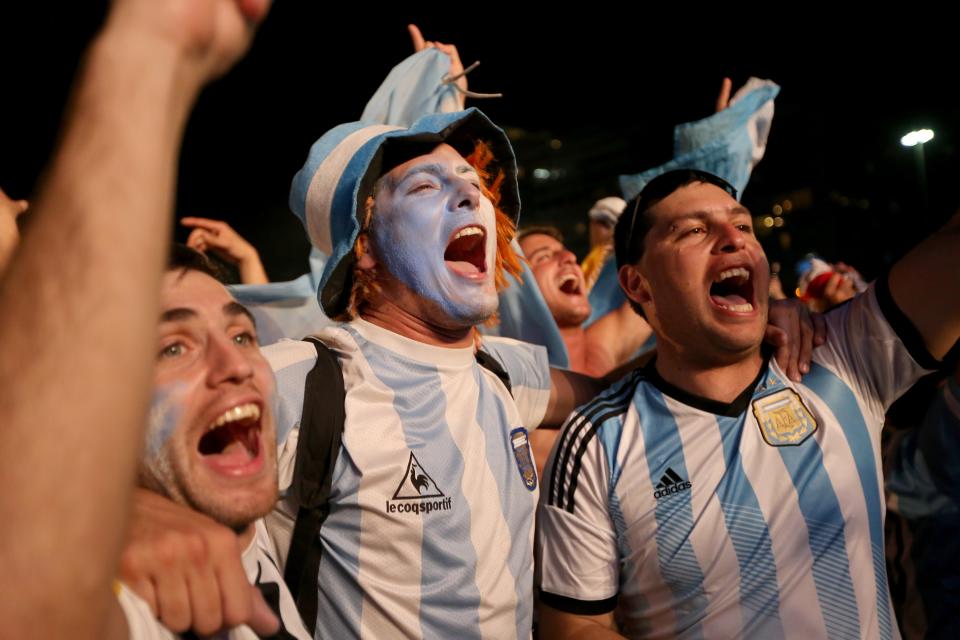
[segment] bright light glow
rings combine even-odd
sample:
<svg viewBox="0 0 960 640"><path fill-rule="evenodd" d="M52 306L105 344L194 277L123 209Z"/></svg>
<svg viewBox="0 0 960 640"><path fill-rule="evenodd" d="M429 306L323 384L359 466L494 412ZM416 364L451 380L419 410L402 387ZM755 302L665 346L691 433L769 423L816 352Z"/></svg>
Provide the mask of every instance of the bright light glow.
<svg viewBox="0 0 960 640"><path fill-rule="evenodd" d="M903 136L900 141L903 146L910 147L926 143L933 139L935 133L930 129L921 129L912 131Z"/></svg>

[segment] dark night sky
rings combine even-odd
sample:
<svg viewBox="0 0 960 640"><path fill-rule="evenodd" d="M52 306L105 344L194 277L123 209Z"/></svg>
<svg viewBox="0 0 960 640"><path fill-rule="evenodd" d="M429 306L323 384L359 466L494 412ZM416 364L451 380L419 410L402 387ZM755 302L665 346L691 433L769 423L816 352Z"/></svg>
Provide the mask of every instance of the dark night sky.
<svg viewBox="0 0 960 640"><path fill-rule="evenodd" d="M951 40L931 32L902 37L888 27L841 23L819 16L790 16L758 25L737 24L728 16L700 16L700 26L691 25L692 6L675 12L596 10L589 17L552 5L524 6L525 19L514 15L510 4L471 6L480 19L453 10L387 11L366 5L334 12L320 3L285 0L275 6L248 58L201 97L185 138L177 213L223 217L260 247L269 273L278 280L298 275L308 247L298 223L285 207L290 180L305 158L309 145L332 125L358 118L366 101L391 67L411 51L404 24L415 20L428 38L457 43L465 64L477 59L483 63L470 77L471 89L504 92L505 99L476 104L501 125L526 132L517 150L521 164L566 167L568 177L546 186L523 181L524 221L559 220L574 247L583 247L577 226L594 198L614 192L616 174L637 172L670 159L672 125L708 115L722 76L730 75L737 86L750 75L771 78L782 86L767 152L743 198L754 213L766 215L774 203L791 196L804 204L785 217L790 246L776 233L763 238L770 254L791 262L810 248L857 265L870 277L956 209L958 118L955 53ZM28 197L53 145L70 79L84 46L103 14L102 2L85 7L0 9L0 62L4 87L0 101L0 185L14 197ZM936 138L925 147L930 206L923 208L914 154L898 144L900 134L922 125L936 130ZM565 143L559 151L546 147L551 138Z"/></svg>

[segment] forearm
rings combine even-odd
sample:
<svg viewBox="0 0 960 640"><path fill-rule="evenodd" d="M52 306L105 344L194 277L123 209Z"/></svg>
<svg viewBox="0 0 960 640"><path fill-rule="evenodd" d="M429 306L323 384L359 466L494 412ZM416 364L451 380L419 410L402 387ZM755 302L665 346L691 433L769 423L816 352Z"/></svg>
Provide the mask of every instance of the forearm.
<svg viewBox="0 0 960 640"><path fill-rule="evenodd" d="M0 504L0 546L7 585L17 585L16 597L4 598L0 610L6 622L34 637L99 637L122 540L148 398L160 276L168 241L169 216L180 133L199 84L179 71L177 49L130 30L115 16L90 49L74 92L62 138L33 207L34 220L0 285L0 390L4 429L0 431L0 482L9 489ZM42 611L57 611L56 616L37 615Z"/></svg>
<svg viewBox="0 0 960 640"><path fill-rule="evenodd" d="M893 267L889 276L890 293L897 305L910 320L922 336L930 354L939 359L953 346L960 334L960 213L953 216L946 226L917 246Z"/></svg>
<svg viewBox="0 0 960 640"><path fill-rule="evenodd" d="M269 280L259 256L256 250L251 248L250 253L243 259L239 262L238 269L242 284L268 284Z"/></svg>

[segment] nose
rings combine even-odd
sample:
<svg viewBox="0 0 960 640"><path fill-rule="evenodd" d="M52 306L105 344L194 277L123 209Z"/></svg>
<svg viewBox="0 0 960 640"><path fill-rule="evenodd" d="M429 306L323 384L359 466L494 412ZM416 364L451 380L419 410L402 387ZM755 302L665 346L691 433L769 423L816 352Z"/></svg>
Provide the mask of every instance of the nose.
<svg viewBox="0 0 960 640"><path fill-rule="evenodd" d="M209 369L208 379L212 387L225 382L238 383L250 378L253 374L253 368L249 358L245 352L243 346L237 344L234 339L226 335L214 335L208 343L207 354Z"/></svg>
<svg viewBox="0 0 960 640"><path fill-rule="evenodd" d="M745 247L746 243L743 232L733 224L727 223L720 223L718 227L717 240L714 249L714 253L732 253L741 250Z"/></svg>
<svg viewBox="0 0 960 640"><path fill-rule="evenodd" d="M461 178L454 178L458 181L455 196L456 209L478 210L479 206L481 194L480 190L474 183L467 179Z"/></svg>
<svg viewBox="0 0 960 640"><path fill-rule="evenodd" d="M570 251L565 248L559 252L558 256L559 260L558 260L561 265L570 264L576 263L576 256Z"/></svg>

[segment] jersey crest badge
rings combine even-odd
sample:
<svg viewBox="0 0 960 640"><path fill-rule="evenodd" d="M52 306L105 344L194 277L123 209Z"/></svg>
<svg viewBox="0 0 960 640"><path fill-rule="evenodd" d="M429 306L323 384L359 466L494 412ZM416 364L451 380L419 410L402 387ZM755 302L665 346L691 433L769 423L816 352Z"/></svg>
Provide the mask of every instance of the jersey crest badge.
<svg viewBox="0 0 960 640"><path fill-rule="evenodd" d="M771 446L797 446L818 430L818 424L797 393L788 387L752 401L752 408L765 442Z"/></svg>
<svg viewBox="0 0 960 640"><path fill-rule="evenodd" d="M526 488L531 492L535 490L537 486L537 479L536 468L533 461L532 451L529 442L528 433L525 428L521 427L515 429L510 432L510 441L512 450L522 479Z"/></svg>

